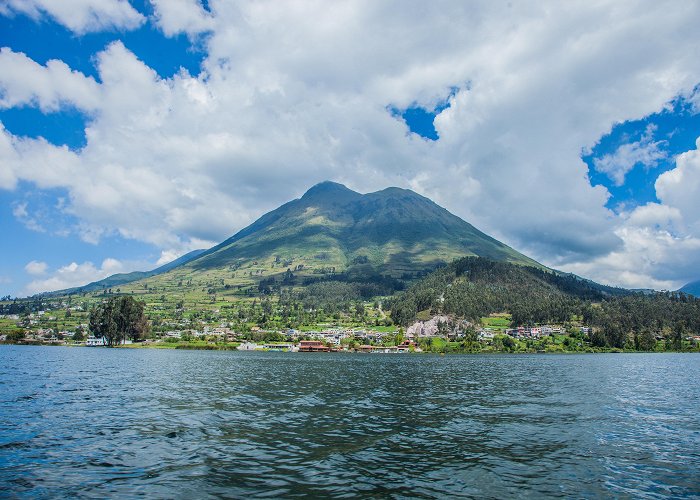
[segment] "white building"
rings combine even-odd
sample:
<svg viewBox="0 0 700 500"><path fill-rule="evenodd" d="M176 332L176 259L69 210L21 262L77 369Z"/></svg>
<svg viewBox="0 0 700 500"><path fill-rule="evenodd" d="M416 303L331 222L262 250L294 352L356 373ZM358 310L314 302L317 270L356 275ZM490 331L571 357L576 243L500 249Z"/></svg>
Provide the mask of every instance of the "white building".
<svg viewBox="0 0 700 500"><path fill-rule="evenodd" d="M85 344L87 346L105 346L107 343L105 337L98 337L90 336L86 339Z"/></svg>

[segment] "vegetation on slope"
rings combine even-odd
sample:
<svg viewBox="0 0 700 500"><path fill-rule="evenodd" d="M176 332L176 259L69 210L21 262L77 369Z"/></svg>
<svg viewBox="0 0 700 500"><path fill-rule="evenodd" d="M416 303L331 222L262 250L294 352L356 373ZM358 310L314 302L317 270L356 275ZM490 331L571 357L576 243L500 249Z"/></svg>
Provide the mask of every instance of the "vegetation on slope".
<svg viewBox="0 0 700 500"><path fill-rule="evenodd" d="M656 336L662 333L678 346L687 333L700 331L700 300L682 293L666 293L644 294L603 287L579 278L480 258L462 258L431 274L391 300L390 305L392 318L397 324L406 325L413 321L420 311L450 314L476 322L482 317L498 312L506 311L510 313L512 326L567 322L573 317L580 317L586 325L593 327L591 341L592 345L622 348L631 343L638 349L645 350L654 344Z"/></svg>
<svg viewBox="0 0 700 500"><path fill-rule="evenodd" d="M291 260L307 269L330 268L352 274L390 274L395 277L431 268L440 263L446 263L459 256L478 255L494 259L535 266L539 264L483 233L429 200L409 190L390 188L363 196L337 183L325 182L313 187L300 199L292 201L265 215L232 237L208 251L187 265L191 269L200 271L234 265L244 266L250 260L267 263L274 259Z"/></svg>

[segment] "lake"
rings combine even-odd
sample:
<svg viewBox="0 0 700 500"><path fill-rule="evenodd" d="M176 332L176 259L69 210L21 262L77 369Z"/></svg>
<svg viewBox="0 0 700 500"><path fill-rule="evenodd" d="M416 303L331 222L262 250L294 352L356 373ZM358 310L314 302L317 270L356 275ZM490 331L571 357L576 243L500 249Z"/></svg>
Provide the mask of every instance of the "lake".
<svg viewBox="0 0 700 500"><path fill-rule="evenodd" d="M545 497L700 497L700 354L504 355L427 355L325 354L0 346L0 493L14 497L294 497Z"/></svg>

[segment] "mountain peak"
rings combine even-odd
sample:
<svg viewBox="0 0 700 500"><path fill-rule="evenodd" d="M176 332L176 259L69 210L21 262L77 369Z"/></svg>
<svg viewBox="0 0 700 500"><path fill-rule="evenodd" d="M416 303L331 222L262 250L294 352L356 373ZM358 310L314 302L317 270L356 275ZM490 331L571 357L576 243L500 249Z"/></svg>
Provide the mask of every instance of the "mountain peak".
<svg viewBox="0 0 700 500"><path fill-rule="evenodd" d="M324 181L317 184L308 189L301 199L308 201L322 199L332 201L341 201L350 200L361 196L360 194L348 188L342 184L331 181Z"/></svg>

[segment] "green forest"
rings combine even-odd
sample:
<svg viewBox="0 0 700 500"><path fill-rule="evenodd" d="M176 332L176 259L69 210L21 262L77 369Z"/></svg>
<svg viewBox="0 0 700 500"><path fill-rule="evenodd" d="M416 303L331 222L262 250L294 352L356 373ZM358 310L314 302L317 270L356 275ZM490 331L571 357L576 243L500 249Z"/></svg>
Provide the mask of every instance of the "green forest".
<svg viewBox="0 0 700 500"><path fill-rule="evenodd" d="M589 340L592 346L652 350L657 336L669 339L672 349L680 350L683 337L700 330L700 300L690 295L677 292L636 293L621 289L606 287L574 276L480 258L469 257L455 260L449 265L434 272L391 299L387 305L394 323L405 326L414 321L421 311L449 314L475 322L491 313L510 312L512 326L527 326L551 323L565 323L574 318L580 318L582 323L592 328Z"/></svg>

